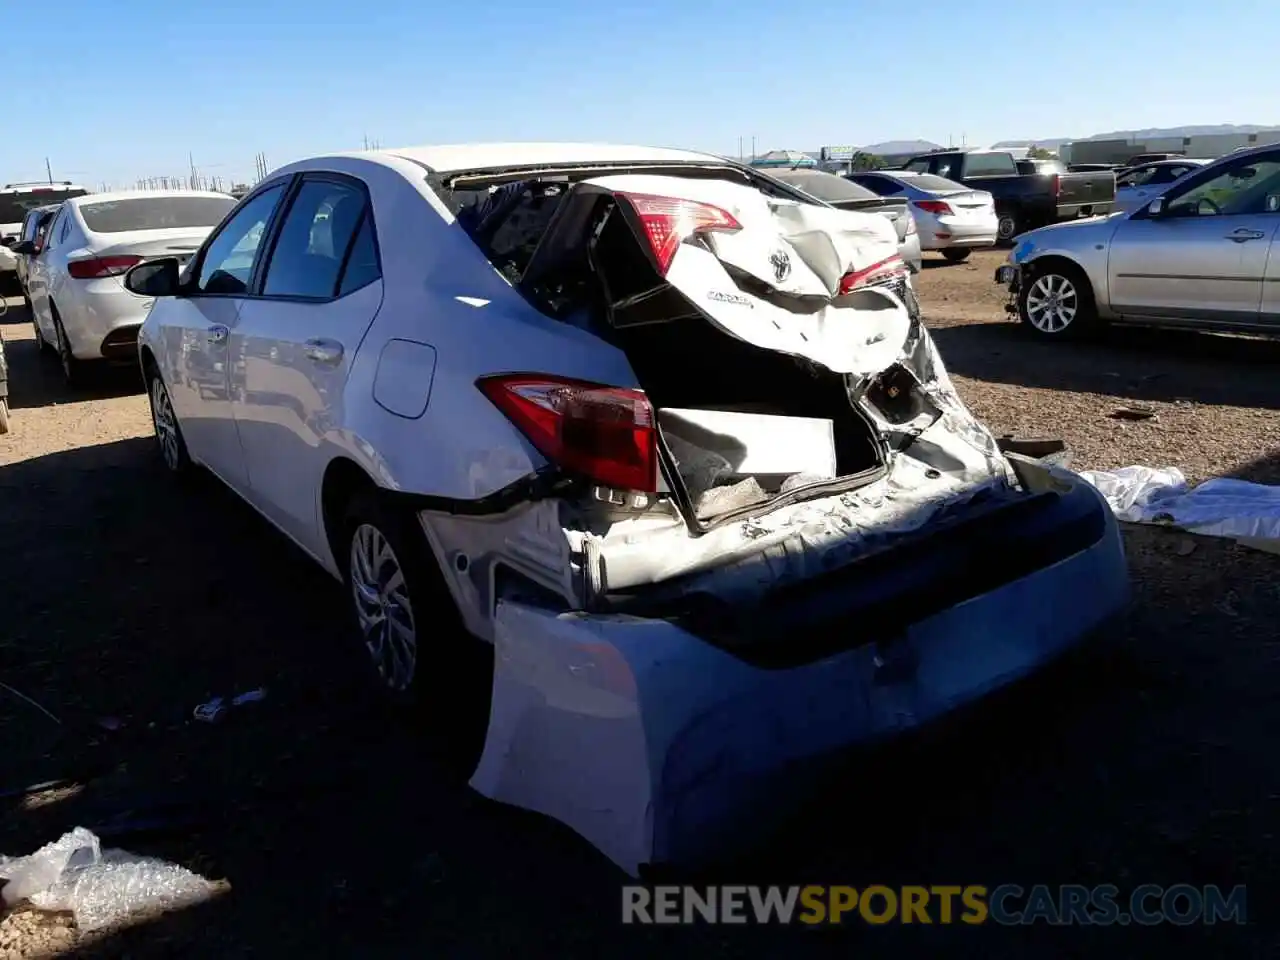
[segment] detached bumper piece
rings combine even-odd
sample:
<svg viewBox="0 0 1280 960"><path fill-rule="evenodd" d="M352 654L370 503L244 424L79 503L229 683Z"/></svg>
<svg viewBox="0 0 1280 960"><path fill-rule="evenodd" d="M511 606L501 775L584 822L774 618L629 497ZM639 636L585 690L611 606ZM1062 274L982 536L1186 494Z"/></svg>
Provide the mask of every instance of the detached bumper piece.
<svg viewBox="0 0 1280 960"><path fill-rule="evenodd" d="M140 325L131 325L116 328L107 335L102 342L100 349L102 357L111 363L132 363L138 361L137 347Z"/></svg>
<svg viewBox="0 0 1280 960"><path fill-rule="evenodd" d="M686 613L682 620L556 612L531 599L503 598L495 618L495 673L489 733L471 786L490 798L549 815L570 826L633 876L646 864L699 866L725 858L807 796L803 772L848 748L916 728L1038 669L1103 627L1128 604L1128 579L1117 524L1102 499L1082 482L1063 495L1034 496L923 542L917 550L896 549L870 565L860 561L808 587L793 588L722 626Z"/></svg>

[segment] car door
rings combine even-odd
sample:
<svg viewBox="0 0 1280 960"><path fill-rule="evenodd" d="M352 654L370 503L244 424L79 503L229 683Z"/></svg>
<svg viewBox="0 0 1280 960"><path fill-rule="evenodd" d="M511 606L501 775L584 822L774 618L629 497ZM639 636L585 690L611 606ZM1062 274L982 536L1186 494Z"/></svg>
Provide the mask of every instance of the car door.
<svg viewBox="0 0 1280 960"><path fill-rule="evenodd" d="M1213 165L1172 185L1163 194L1164 212L1156 217L1142 207L1120 222L1110 244L1108 268L1110 305L1122 316L1203 323L1252 324L1258 321L1269 254L1280 215L1280 151L1250 154Z"/></svg>
<svg viewBox="0 0 1280 960"><path fill-rule="evenodd" d="M228 393L231 359L230 333L249 292L261 247L290 182L286 180L267 185L242 201L208 240L186 269L183 295L165 299L154 308L154 322L165 345L160 361L175 413L179 420L190 455L243 495L247 495L248 477Z"/></svg>
<svg viewBox="0 0 1280 960"><path fill-rule="evenodd" d="M248 468L251 501L286 533L318 556L325 552L318 517L320 483L332 437L341 427L343 389L352 358L381 305L382 288L375 229L367 188L361 181L341 175L307 174L297 186L274 236L255 298L244 304L231 335L232 350L238 359L231 380L232 405Z"/></svg>
<svg viewBox="0 0 1280 960"><path fill-rule="evenodd" d="M48 229L46 242L40 252L31 257L28 264L28 293L33 319L46 343L53 344L58 341L53 323L50 305L50 267L61 241L65 241L69 228L66 205L59 209Z"/></svg>

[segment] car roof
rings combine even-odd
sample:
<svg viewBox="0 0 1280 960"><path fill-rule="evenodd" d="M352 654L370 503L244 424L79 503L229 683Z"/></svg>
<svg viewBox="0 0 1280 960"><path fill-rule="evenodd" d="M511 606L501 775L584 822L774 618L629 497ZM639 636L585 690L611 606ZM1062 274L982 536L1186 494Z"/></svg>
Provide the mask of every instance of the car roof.
<svg viewBox="0 0 1280 960"><path fill-rule="evenodd" d="M106 202L134 199L168 197L201 197L234 200L229 194L210 191L186 190L133 190L93 194L67 199L65 203L72 206L79 207Z"/></svg>
<svg viewBox="0 0 1280 960"><path fill-rule="evenodd" d="M683 150L642 146L567 142L511 142L493 143L415 146L377 151L382 154L414 161L441 173L563 164L624 163L726 163L725 159L714 155Z"/></svg>

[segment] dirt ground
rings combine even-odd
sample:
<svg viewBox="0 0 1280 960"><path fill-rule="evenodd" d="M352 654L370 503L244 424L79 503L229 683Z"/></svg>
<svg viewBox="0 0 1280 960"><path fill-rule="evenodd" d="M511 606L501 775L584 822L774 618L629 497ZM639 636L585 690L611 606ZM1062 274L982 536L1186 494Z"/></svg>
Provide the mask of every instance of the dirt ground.
<svg viewBox="0 0 1280 960"><path fill-rule="evenodd" d="M0 318L11 364L12 432L0 442L0 680L52 712L57 722L0 688L0 853L24 854L79 823L114 845L173 860L232 885L216 902L85 943L65 922L16 913L0 921L0 960L71 950L78 956L127 957L608 955L612 957L834 955L1043 956L1275 957L1280 941L1266 924L1275 904L1280 813L1280 641L1280 558L1165 530L1126 530L1135 594L1130 618L1104 645L921 737L852 757L783 833L717 878L720 882L866 884L1070 883L1248 885L1250 926L1063 929L848 924L836 929L635 928L618 924L621 874L563 827L441 784L411 731L389 720L356 682L338 589L250 510L209 481L179 490L157 469L136 373L110 377L74 398L36 350L24 312ZM1004 317L991 274L1001 255L989 252L961 266L930 262L919 280L924 311L964 399L999 433L1066 438L1077 466L1178 465L1192 480L1222 474L1276 481L1280 450L1279 343L1134 331L1091 345L1040 345ZM262 687L267 697L209 725L191 719L199 702ZM1133 423L1110 418L1118 406L1149 405L1158 417ZM59 777L78 784L32 798L19 788Z"/></svg>

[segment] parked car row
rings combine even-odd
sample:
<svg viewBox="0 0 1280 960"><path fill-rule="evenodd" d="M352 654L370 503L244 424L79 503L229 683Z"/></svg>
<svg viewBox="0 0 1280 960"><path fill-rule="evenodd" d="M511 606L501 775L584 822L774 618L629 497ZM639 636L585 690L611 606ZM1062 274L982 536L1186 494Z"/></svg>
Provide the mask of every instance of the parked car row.
<svg viewBox="0 0 1280 960"><path fill-rule="evenodd" d="M1116 521L1097 491L1071 474L1010 454L959 400L919 315L892 210L921 211L919 239L961 251L956 232L980 219L995 240L994 208L972 188L898 172L821 201L830 185L702 154L637 147L542 143L437 147L315 156L268 174L201 241L184 235L176 252L154 245L124 274L123 289L148 311L137 341L161 461L175 474L206 467L345 586L354 639L367 653L370 675L394 702L417 702L428 733L480 793L562 819L631 873L647 865L703 863L770 822L802 766L850 745L918 726L1035 670L1104 626L1126 604L1127 574ZM70 246L116 257L84 198L63 205ZM57 296L50 280L33 301Z"/></svg>
<svg viewBox="0 0 1280 960"><path fill-rule="evenodd" d="M1058 161L1026 161L1025 173L1011 153L1004 151L953 150L936 151L913 158L904 165L905 170L943 177L975 190L985 191L993 196L998 220L998 236L1001 241L1010 241L1024 231L1059 221L1111 213L1115 199L1115 177L1110 171L1070 172Z"/></svg>
<svg viewBox="0 0 1280 960"><path fill-rule="evenodd" d="M9 248L23 297L30 309L36 340L41 349L57 355L68 383L77 383L87 366L96 363L137 363L137 332L151 305L151 300L128 292L122 279L129 268L146 260L164 256L191 257L209 232L236 203L229 195L196 191L141 191L92 194L80 191L56 204L30 207L14 231L16 240Z"/></svg>
<svg viewBox="0 0 1280 960"><path fill-rule="evenodd" d="M1044 337L1063 339L1087 334L1108 322L1233 331L1278 332L1280 320L1280 148L1271 145L1234 152L1216 161L1160 160L1133 168L1134 179L1124 184L1126 210L1107 217L1045 227L1023 235L994 279L1010 291L1010 308L1029 329ZM1180 171L1181 175L1167 183L1154 183L1158 176L1167 180Z"/></svg>

